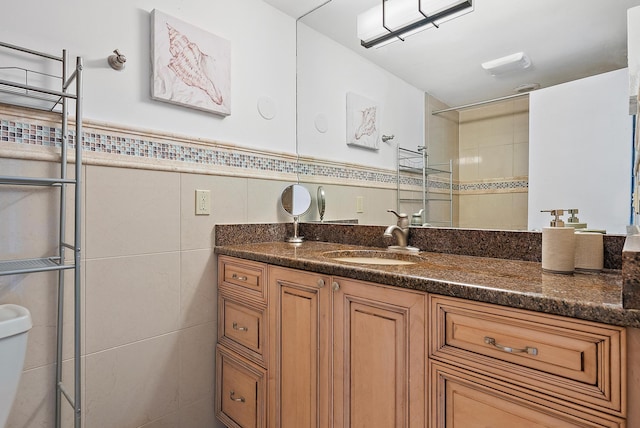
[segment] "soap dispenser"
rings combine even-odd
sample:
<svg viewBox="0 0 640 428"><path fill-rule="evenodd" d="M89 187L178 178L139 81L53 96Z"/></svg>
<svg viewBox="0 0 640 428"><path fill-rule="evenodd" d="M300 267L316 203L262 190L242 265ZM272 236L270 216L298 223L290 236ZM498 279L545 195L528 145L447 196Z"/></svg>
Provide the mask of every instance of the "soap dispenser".
<svg viewBox="0 0 640 428"><path fill-rule="evenodd" d="M554 219L551 220L550 225L552 227L564 227L565 225L564 221L561 218L562 215L564 215L564 209L555 209L553 210L541 210L541 212L549 212L553 217L554 215Z"/></svg>
<svg viewBox="0 0 640 428"><path fill-rule="evenodd" d="M586 229L587 227L587 223L581 223L576 215L580 211L577 209L568 209L567 212L568 212L570 216L566 222L566 226L575 228L576 229Z"/></svg>
<svg viewBox="0 0 640 428"><path fill-rule="evenodd" d="M550 223L550 227L545 227L542 231L542 267L543 271L554 273L572 274L575 267L575 229L572 227L565 227L565 224L561 217L564 213L565 209L555 209L553 210L543 210L540 212L549 212L554 218Z"/></svg>

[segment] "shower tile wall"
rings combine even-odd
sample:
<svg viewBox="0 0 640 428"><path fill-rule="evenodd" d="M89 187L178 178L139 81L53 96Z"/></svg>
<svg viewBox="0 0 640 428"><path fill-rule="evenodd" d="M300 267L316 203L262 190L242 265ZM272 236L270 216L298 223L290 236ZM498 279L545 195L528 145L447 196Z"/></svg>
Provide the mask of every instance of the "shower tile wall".
<svg viewBox="0 0 640 428"><path fill-rule="evenodd" d="M428 114L425 120L425 127L426 143L430 164L438 164L447 163L452 159L453 167L452 179L454 184L452 226L459 226L460 206L458 187L459 177L459 169L457 163L459 155L459 113L455 111L435 115ZM441 225L451 217L449 203L441 201L428 202L426 220L437 222L436 225ZM425 103L425 111L429 112L448 108L448 106L429 94L426 94ZM443 197L448 197L448 193L443 190Z"/></svg>
<svg viewBox="0 0 640 428"><path fill-rule="evenodd" d="M461 190L459 200L459 227L511 229L527 229L528 137L528 97L460 111L459 138L459 177Z"/></svg>

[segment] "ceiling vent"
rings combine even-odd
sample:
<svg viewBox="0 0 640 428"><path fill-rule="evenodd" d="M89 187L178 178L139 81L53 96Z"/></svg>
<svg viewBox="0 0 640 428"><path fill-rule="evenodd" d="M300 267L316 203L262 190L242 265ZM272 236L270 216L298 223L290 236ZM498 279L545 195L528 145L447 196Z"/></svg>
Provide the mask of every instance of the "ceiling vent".
<svg viewBox="0 0 640 428"><path fill-rule="evenodd" d="M518 86L519 87L514 88L514 92L519 93L526 93L539 89L541 85L538 83L527 83L523 84Z"/></svg>

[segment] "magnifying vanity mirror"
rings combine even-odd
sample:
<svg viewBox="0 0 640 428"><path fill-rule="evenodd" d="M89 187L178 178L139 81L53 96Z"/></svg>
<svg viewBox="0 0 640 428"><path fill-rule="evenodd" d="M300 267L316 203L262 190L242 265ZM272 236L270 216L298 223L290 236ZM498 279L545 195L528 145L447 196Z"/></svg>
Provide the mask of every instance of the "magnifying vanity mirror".
<svg viewBox="0 0 640 428"><path fill-rule="evenodd" d="M322 222L324 217L326 204L325 196L325 192L323 186L319 186L317 190L317 203L320 221Z"/></svg>
<svg viewBox="0 0 640 428"><path fill-rule="evenodd" d="M288 214L293 217L294 231L294 235L288 239L288 242L295 243L299 243L303 242L303 237L298 236L298 222L299 216L304 215L309 209L311 205L311 196L307 188L299 184L294 184L286 187L282 192L280 200L282 209Z"/></svg>

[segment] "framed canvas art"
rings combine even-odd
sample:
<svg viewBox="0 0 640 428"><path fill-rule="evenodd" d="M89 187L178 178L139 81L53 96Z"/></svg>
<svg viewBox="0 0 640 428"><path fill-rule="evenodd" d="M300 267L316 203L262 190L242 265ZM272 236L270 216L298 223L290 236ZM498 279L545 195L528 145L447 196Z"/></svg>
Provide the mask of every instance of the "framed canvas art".
<svg viewBox="0 0 640 428"><path fill-rule="evenodd" d="M151 48L152 62L152 98L158 100L206 111L225 116L231 114L230 95L230 42L206 31L154 9L151 13L152 44Z"/></svg>
<svg viewBox="0 0 640 428"><path fill-rule="evenodd" d="M347 93L346 105L347 121L347 144L351 146L355 146L373 150L379 150L379 142L378 138L379 130L379 109L377 103L354 93Z"/></svg>

